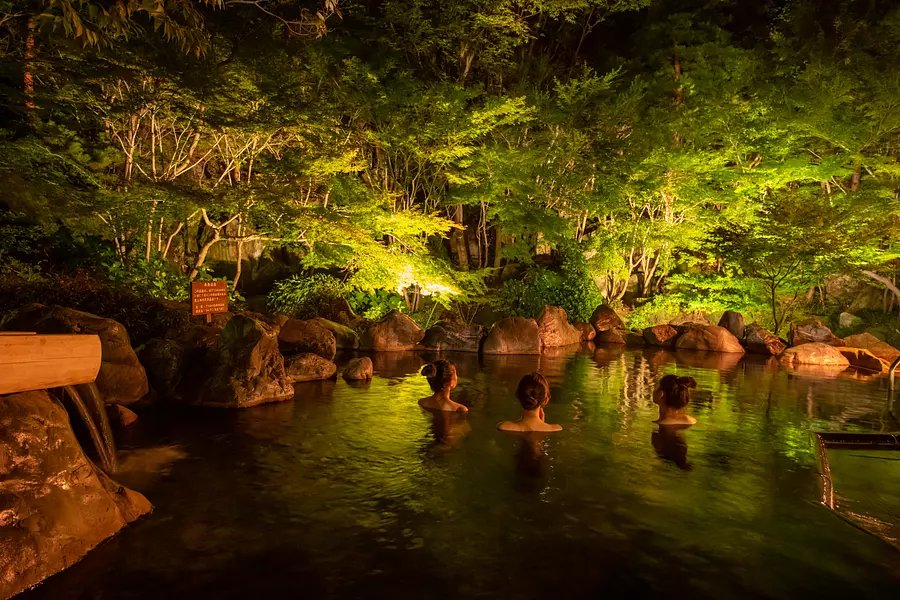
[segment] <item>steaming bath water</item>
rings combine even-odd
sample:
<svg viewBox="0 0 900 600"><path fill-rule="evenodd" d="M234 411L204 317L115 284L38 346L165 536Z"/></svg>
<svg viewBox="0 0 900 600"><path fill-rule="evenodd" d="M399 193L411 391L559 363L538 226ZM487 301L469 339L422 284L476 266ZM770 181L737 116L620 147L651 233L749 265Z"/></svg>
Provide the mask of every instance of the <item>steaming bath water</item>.
<svg viewBox="0 0 900 600"><path fill-rule="evenodd" d="M752 357L610 350L537 357L485 357L455 355L460 381L454 397L471 408L465 420L435 419L415 405L428 391L417 354L374 355L376 378L367 386L338 381L297 385L296 400L239 411L181 411L145 416L121 447L177 446L184 455L157 477L137 479L134 485L156 505L154 513L107 542L74 567L27 594L26 598L429 598L468 597L539 598L649 597L732 598L896 598L900 589L900 552L841 520L821 505L812 430L881 431L899 428L887 409L885 383L823 373L796 375ZM539 440L495 431L496 422L519 414L513 394L520 376L540 368L553 388L547 417L566 429ZM650 393L665 372L692 375L700 384L690 411L700 422L688 430L658 432Z"/></svg>

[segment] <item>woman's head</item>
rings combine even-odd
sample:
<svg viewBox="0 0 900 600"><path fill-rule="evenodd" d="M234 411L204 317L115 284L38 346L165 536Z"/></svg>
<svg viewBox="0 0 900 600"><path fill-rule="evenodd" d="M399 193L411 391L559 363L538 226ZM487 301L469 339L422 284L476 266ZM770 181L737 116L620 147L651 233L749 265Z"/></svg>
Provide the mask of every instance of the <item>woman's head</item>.
<svg viewBox="0 0 900 600"><path fill-rule="evenodd" d="M520 381L517 389L516 396L525 410L534 410L547 403L550 395L549 385L545 377L539 373L533 372L523 377Z"/></svg>
<svg viewBox="0 0 900 600"><path fill-rule="evenodd" d="M435 392L439 392L453 389L457 383L457 377L455 365L450 361L442 359L425 365L420 373L426 377L431 389Z"/></svg>
<svg viewBox="0 0 900 600"><path fill-rule="evenodd" d="M688 405L690 401L690 390L697 387L696 381L691 377L678 376L670 374L665 376L660 380L658 389L654 396L654 401L658 404L664 405L673 409L681 409Z"/></svg>

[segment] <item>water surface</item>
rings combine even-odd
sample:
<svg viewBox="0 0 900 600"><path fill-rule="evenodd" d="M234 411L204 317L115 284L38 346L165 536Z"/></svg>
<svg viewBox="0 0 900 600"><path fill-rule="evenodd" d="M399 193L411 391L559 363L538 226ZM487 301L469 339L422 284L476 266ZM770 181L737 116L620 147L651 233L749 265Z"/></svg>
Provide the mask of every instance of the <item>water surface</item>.
<svg viewBox="0 0 900 600"><path fill-rule="evenodd" d="M79 564L24 596L28 598L149 598L583 598L662 595L697 598L897 598L900 594L900 553L835 516L820 504L820 483L810 431L883 431L900 429L888 410L885 382L824 373L792 374L757 358L615 349L568 350L541 357L484 357L454 354L461 379L454 398L471 408L466 419L436 419L415 405L429 390L417 372L423 360L416 354L375 354L376 378L368 385L335 381L297 385L296 400L239 411L199 410L148 414L118 445L143 449L124 462L121 480L147 494L156 511L95 550ZM535 369L545 373L553 389L546 417L566 429L540 440L495 431L496 422L518 415L513 393L520 376ZM700 383L691 410L700 423L686 431L658 431L650 393L665 373L691 374ZM151 472L129 471L128 464L154 465ZM154 460L148 447L157 447L167 459Z"/></svg>

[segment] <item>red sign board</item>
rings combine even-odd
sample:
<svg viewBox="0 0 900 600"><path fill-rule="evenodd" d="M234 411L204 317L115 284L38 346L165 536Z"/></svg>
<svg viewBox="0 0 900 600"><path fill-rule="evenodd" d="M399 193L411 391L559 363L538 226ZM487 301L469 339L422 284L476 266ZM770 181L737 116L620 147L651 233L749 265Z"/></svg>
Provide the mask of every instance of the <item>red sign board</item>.
<svg viewBox="0 0 900 600"><path fill-rule="evenodd" d="M191 282L191 305L192 315L205 315L228 312L228 296L227 281L203 281L203 282Z"/></svg>

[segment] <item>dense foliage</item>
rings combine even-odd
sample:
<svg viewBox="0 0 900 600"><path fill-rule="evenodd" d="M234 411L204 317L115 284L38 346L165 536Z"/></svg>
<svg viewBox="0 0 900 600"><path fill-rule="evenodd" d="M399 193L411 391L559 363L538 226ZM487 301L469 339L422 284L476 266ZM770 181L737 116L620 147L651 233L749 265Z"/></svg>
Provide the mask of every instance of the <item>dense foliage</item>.
<svg viewBox="0 0 900 600"><path fill-rule="evenodd" d="M142 295L183 300L190 279L224 276L247 295L267 295L270 308L298 313L315 312L318 295L341 294L370 318L398 306L412 313L483 305L486 294L502 312L533 316L545 302L560 305L580 321L601 301L635 306L633 326L665 313L742 309L780 331L792 316L826 306L825 282L838 273L896 290L896 224L900 146L900 6L887 0L662 0L496 1L378 0L367 2L280 0L135 3L112 0L0 0L1 167L8 213L0 224L0 277L19 285L68 269L66 258ZM262 276L275 271L295 277L276 283Z"/></svg>

